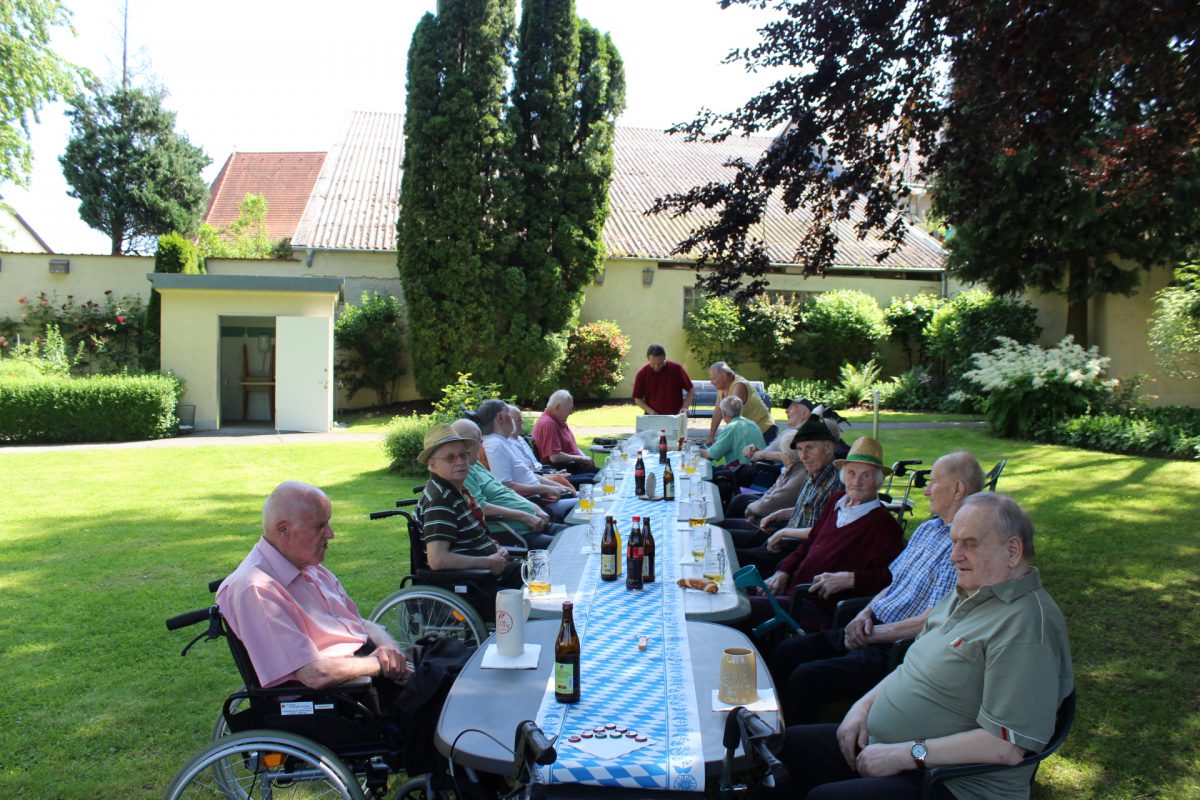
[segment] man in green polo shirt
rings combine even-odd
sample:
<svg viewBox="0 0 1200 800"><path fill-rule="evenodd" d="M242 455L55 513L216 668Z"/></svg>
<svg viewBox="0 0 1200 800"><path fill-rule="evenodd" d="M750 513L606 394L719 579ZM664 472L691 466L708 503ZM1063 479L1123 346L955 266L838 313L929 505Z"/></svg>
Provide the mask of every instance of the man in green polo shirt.
<svg viewBox="0 0 1200 800"><path fill-rule="evenodd" d="M742 455L747 446L753 445L756 449L763 449L766 445L758 425L742 416L743 403L740 398L730 395L721 400L720 409L727 422L718 434L714 443L708 447L704 455L715 462L727 463L731 459L736 460Z"/></svg>
<svg viewBox="0 0 1200 800"><path fill-rule="evenodd" d="M855 704L840 725L804 725L788 728L783 756L791 780L777 791L779 797L916 798L923 768L966 763L1017 764L1026 753L1042 751L1053 733L1058 705L1073 691L1073 673L1065 623L1059 608L1041 585L1038 570L1028 562L1034 553L1032 521L1018 504L1006 496L983 492L968 497L955 515L951 530L951 560L957 572L957 589L933 607L923 631L906 655L904 663ZM1032 766L949 780L935 797L963 800L1029 798Z"/></svg>

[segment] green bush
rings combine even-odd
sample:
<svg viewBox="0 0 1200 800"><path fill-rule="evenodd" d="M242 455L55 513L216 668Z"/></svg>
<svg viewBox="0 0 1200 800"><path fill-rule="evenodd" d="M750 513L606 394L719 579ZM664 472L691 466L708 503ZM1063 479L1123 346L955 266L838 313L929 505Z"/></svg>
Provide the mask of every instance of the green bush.
<svg viewBox="0 0 1200 800"><path fill-rule="evenodd" d="M744 333L738 308L729 298L704 296L690 312L684 324L685 337L689 350L704 367L721 360L736 364L738 360L738 352Z"/></svg>
<svg viewBox="0 0 1200 800"><path fill-rule="evenodd" d="M457 382L442 387L442 398L434 403L434 421L451 422L463 416L464 412L476 409L484 400L498 398L501 394L501 387L497 384L475 384L470 373L458 373ZM512 402L511 397L507 402Z"/></svg>
<svg viewBox="0 0 1200 800"><path fill-rule="evenodd" d="M986 353L998 345L1002 336L1023 345L1034 343L1042 331L1036 320L1036 310L1024 300L994 295L984 289L971 289L961 293L938 307L924 331L925 346L929 354L942 360L950 392L966 390L962 380L963 373L973 368L971 357L977 353Z"/></svg>
<svg viewBox="0 0 1200 800"><path fill-rule="evenodd" d="M886 382L877 384L875 388L880 392L880 407L892 410L935 410L941 407L944 396L943 384L922 366L916 366Z"/></svg>
<svg viewBox="0 0 1200 800"><path fill-rule="evenodd" d="M807 398L815 403L837 408L841 406L841 395L837 388L827 381L820 380L787 378L778 382L769 384L767 390L774 406L780 406L786 398Z"/></svg>
<svg viewBox="0 0 1200 800"><path fill-rule="evenodd" d="M841 405L848 408L867 404L872 401L874 388L879 379L880 368L876 361L872 360L864 364L858 365L847 363L841 367L839 390Z"/></svg>
<svg viewBox="0 0 1200 800"><path fill-rule="evenodd" d="M590 398L599 399L608 397L624 377L622 366L630 348L630 342L615 322L603 320L580 325L568 335L566 354L561 375L561 385L578 398Z"/></svg>
<svg viewBox="0 0 1200 800"><path fill-rule="evenodd" d="M802 363L811 368L817 378L833 378L843 363L867 361L876 355L878 346L890 333L883 311L873 297L861 291L844 289L821 292L804 304L802 315L803 332Z"/></svg>
<svg viewBox="0 0 1200 800"><path fill-rule="evenodd" d="M104 303L89 300L77 304L73 295L67 295L66 302L60 302L56 296L40 292L37 298L32 300L24 296L18 298L25 328L40 337L47 325L58 325L70 353L83 352L79 368L102 373L116 373L141 367L141 351L145 317L143 299L133 294L117 299L110 290L104 292Z"/></svg>
<svg viewBox="0 0 1200 800"><path fill-rule="evenodd" d="M199 274L203 272L199 258L199 250L193 242L178 232L170 232L159 237L154 262L154 272L158 273L183 274Z"/></svg>
<svg viewBox="0 0 1200 800"><path fill-rule="evenodd" d="M1200 461L1200 409L1182 406L1161 408L1140 410L1130 414L1085 415L1057 423L1043 436L1046 440L1075 447L1112 452L1154 455L1165 454Z"/></svg>
<svg viewBox="0 0 1200 800"><path fill-rule="evenodd" d="M781 380L800 359L798 347L802 306L794 301L781 298L774 300L764 294L752 299L740 309L739 317L743 333L741 344L746 360L758 361L769 380Z"/></svg>
<svg viewBox="0 0 1200 800"><path fill-rule="evenodd" d="M362 389L369 389L375 392L379 404L385 406L391 403L396 380L405 374L404 355L404 312L400 301L394 296L372 292L362 292L359 305L345 305L335 322L335 341L339 351L338 373L344 381L351 398Z"/></svg>
<svg viewBox="0 0 1200 800"><path fill-rule="evenodd" d="M416 460L424 446L423 441L426 432L439 421L435 415L421 415L413 414L409 416L396 416L385 433L384 447L390 461L389 468L394 471L409 472L422 469Z"/></svg>
<svg viewBox="0 0 1200 800"><path fill-rule="evenodd" d="M138 440L164 438L173 435L177 421L174 413L180 392L180 383L170 376L145 375L141 376L97 376L82 378L52 377L35 380L14 380L0 382L0 440L24 443L53 443Z"/></svg>
<svg viewBox="0 0 1200 800"><path fill-rule="evenodd" d="M16 380L39 380L47 377L36 365L25 360L14 358L2 358L0 362L0 382Z"/></svg>
<svg viewBox="0 0 1200 800"><path fill-rule="evenodd" d="M939 307L946 301L942 297L928 293L921 293L917 295L893 298L884 313L885 320L891 328L890 338L902 347L911 368L926 361L924 332Z"/></svg>
<svg viewBox="0 0 1200 800"><path fill-rule="evenodd" d="M983 409L993 431L1002 436L1036 438L1058 422L1093 411L1106 411L1112 403L1114 382L1103 377L1110 359L1100 356L1096 347L1085 350L1067 336L1055 348L1042 348L1036 345L1023 345L1005 337L1000 337L1000 346L988 353L977 353L972 357L976 368L964 373L963 378L980 389L984 398Z"/></svg>

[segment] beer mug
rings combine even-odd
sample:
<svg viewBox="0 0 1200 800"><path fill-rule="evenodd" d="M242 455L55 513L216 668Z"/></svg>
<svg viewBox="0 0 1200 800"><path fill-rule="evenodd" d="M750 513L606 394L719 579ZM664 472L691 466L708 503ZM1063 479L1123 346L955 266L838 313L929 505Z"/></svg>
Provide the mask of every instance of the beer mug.
<svg viewBox="0 0 1200 800"><path fill-rule="evenodd" d="M747 705L757 700L757 679L755 654L752 649L740 647L725 648L721 658L720 673L720 684L718 692L718 700L729 705Z"/></svg>
<svg viewBox="0 0 1200 800"><path fill-rule="evenodd" d="M592 484L583 484L579 487L578 494L578 504L581 511L591 515L594 507L594 488Z"/></svg>
<svg viewBox="0 0 1200 800"><path fill-rule="evenodd" d="M704 554L703 559L702 575L707 579L720 586L725 575L726 565L726 556L724 550L712 547L710 540L710 545Z"/></svg>
<svg viewBox="0 0 1200 800"><path fill-rule="evenodd" d="M530 550L521 568L522 581L528 589L530 595L538 595L549 594L551 589L550 562L548 550Z"/></svg>
<svg viewBox="0 0 1200 800"><path fill-rule="evenodd" d="M588 552L591 553L599 552L599 544L603 535L603 531L605 524L605 520L602 514L596 514L591 517L588 523L586 536L587 542Z"/></svg>
<svg viewBox="0 0 1200 800"><path fill-rule="evenodd" d="M710 546L710 532L709 527L705 524L695 526L691 527L691 551L693 556L693 560L697 563L703 562L705 555L708 551Z"/></svg>
<svg viewBox="0 0 1200 800"><path fill-rule="evenodd" d="M510 657L520 656L524 652L525 642L524 628L530 609L530 602L524 598L521 589L505 589L496 593L496 639L497 649L500 655Z"/></svg>

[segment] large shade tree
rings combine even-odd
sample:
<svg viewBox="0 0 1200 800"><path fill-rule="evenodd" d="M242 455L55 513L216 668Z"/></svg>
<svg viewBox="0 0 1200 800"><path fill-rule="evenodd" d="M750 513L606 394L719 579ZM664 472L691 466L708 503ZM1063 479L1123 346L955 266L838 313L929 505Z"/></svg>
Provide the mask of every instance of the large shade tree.
<svg viewBox="0 0 1200 800"><path fill-rule="evenodd" d="M965 3L954 0L720 0L776 11L760 30L760 43L729 55L749 68L786 67L790 73L731 113L704 112L676 129L692 137L724 138L783 127L772 146L755 163L735 162L729 179L660 200L659 211L709 210L712 217L678 248L697 248L703 262L716 268L701 279L708 291L748 298L762 289L768 263L765 246L750 233L773 195L791 212L804 207L813 221L796 259L810 273L822 273L833 261L840 231L857 206L863 213L858 235L876 229L894 252L908 230L902 207L912 181L934 180L935 209L954 234L949 240L951 272L1004 293L1033 288L1066 293L1071 304L1068 331L1086 342L1086 298L1100 292L1127 292L1138 285L1137 264L1172 266L1196 243L1200 225L1195 211L1200 191L1200 16L1191 0L1101 0L1097 2L993 0Z"/></svg>
<svg viewBox="0 0 1200 800"><path fill-rule="evenodd" d="M32 157L29 141L31 123L37 122L39 110L47 103L74 93L84 72L54 53L50 40L55 29L70 29L70 12L57 0L4 0L0 5L0 82L0 183L8 181L24 185L28 179Z"/></svg>
<svg viewBox="0 0 1200 800"><path fill-rule="evenodd" d="M110 236L112 255L152 250L158 236L173 231L192 233L197 228L209 194L200 172L211 162L205 153L175 129L175 114L164 107L162 92L129 87L99 91L93 95L76 97L69 112L72 133L60 161L72 196L80 200L80 216L89 226Z"/></svg>

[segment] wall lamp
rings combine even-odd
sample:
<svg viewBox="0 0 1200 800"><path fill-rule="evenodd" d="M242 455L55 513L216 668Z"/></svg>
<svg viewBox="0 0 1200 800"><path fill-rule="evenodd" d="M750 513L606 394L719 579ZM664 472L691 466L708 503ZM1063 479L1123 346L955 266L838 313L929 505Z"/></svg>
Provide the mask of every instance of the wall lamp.
<svg viewBox="0 0 1200 800"><path fill-rule="evenodd" d="M655 268L651 266L647 266L643 269L642 273L643 285L650 286L654 282Z"/></svg>
<svg viewBox="0 0 1200 800"><path fill-rule="evenodd" d="M70 263L69 259L49 259L49 272L52 274L68 274L70 270Z"/></svg>

